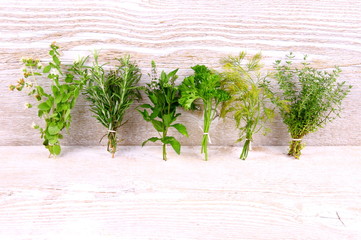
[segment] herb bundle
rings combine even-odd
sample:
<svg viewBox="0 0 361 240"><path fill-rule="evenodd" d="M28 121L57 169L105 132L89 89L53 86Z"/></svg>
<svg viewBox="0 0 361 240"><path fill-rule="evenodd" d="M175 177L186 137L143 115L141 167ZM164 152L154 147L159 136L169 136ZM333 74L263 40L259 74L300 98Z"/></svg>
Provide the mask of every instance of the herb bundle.
<svg viewBox="0 0 361 240"><path fill-rule="evenodd" d="M175 84L175 80L178 78L177 73L178 69L172 71L168 74L162 71L160 77L157 76L156 65L154 61L152 61L152 66L151 83L147 85L145 92L152 104L144 104L140 106L144 111L138 110L146 121L151 122L153 126L159 133L159 137L152 137L142 143L142 147L149 141L153 142L160 141L163 143L163 160L167 160L166 144L170 144L176 153L180 155L181 145L177 139L172 136L168 136L168 131L171 127L176 129L180 133L188 137L188 133L185 126L179 123L174 123L181 114L177 112L179 96L179 91Z"/></svg>
<svg viewBox="0 0 361 240"><path fill-rule="evenodd" d="M269 85L268 76L261 73L262 65L260 62L262 58L261 54L254 55L250 60L245 63L246 53L242 52L236 57L231 56L222 60L224 70L222 74L222 87L231 94L231 98L222 104L221 117L225 117L228 113L232 113L238 129L240 130L238 142L245 140L240 158L244 160L247 158L251 143L253 139L253 135L263 129L267 132L269 129L265 127L265 123L274 118L274 110L268 106L274 96L267 90Z"/></svg>
<svg viewBox="0 0 361 240"><path fill-rule="evenodd" d="M99 65L97 52L95 52L93 65L86 70L85 75L87 75L88 81L85 92L87 100L91 102L90 110L95 114L94 117L108 130L106 135L108 139L107 147L107 151L111 153L113 158L117 148L118 139L117 136L117 129L125 123L124 116L126 112L135 100L139 100L141 96L139 91L140 87L135 85L139 82L141 75L140 70L136 64L130 60L130 56L125 56L116 60L119 62L115 69L108 72L104 69L104 65Z"/></svg>
<svg viewBox="0 0 361 240"><path fill-rule="evenodd" d="M197 65L191 68L194 70L194 74L185 78L179 88L181 92L181 97L178 102L186 109L192 109L194 106L194 101L198 99L202 99L204 108L203 113L204 118L203 131L201 154L203 152L205 156L205 160L208 160L208 150L209 132L212 120L216 117L217 113L216 110L220 103L229 99L230 99L230 95L225 91L221 89L221 77L218 73L213 72L204 65Z"/></svg>
<svg viewBox="0 0 361 240"><path fill-rule="evenodd" d="M321 71L311 67L307 61L307 56L304 57L301 68L294 67L293 62L294 54L287 55L287 59L284 64L280 59L276 61L274 66L275 72L275 76L282 94L280 98L288 102L289 106L288 111L280 107L280 110L283 121L287 126L292 139L289 150L288 155L299 158L303 147L302 140L304 136L310 133L315 132L336 118L342 110L341 105L343 100L349 92L351 87L343 82L337 82L337 78L341 70L337 67L331 72Z"/></svg>
<svg viewBox="0 0 361 240"><path fill-rule="evenodd" d="M63 129L69 129L71 122L71 111L75 105L77 99L86 81L81 75L82 69L87 58L83 58L69 66L63 71L63 66L59 58L60 54L58 50L59 46L58 47L55 43L51 44L49 54L52 59L44 68L39 60L29 58L21 60L24 65L23 74L23 78L19 80L17 85L11 85L10 88L12 90L16 89L21 92L24 88L28 90L28 95L34 96L38 103L38 117L44 120L44 127L34 124L33 128L38 129L43 140L43 144L49 151L51 156L55 156L61 154L61 148L60 141L63 137L62 132ZM41 78L45 73L47 77L51 82L50 90L40 85L37 78ZM32 104L27 104L27 107L32 107Z"/></svg>

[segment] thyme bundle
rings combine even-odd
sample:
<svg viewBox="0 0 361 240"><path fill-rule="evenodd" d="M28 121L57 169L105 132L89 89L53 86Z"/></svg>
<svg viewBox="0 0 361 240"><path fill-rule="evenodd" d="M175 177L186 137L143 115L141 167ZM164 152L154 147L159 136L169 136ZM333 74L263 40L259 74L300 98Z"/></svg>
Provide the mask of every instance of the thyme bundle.
<svg viewBox="0 0 361 240"><path fill-rule="evenodd" d="M331 72L318 70L310 65L307 61L307 56L305 56L300 68L295 67L293 64L295 56L291 53L286 56L286 61L277 60L274 65L275 72L274 76L277 81L281 91L280 98L288 102L288 109L280 108L281 115L285 123L292 138L289 149L288 155L292 156L297 159L301 156L301 151L304 146L302 142L303 137L310 133L315 132L339 116L342 109L342 102L350 91L351 85L346 85L345 81L341 82L337 82L337 78L342 70L336 66Z"/></svg>

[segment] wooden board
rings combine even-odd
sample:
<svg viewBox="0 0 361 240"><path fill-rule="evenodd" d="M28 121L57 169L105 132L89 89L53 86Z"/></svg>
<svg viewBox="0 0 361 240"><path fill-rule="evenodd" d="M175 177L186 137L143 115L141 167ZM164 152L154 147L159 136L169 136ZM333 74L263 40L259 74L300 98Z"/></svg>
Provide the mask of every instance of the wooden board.
<svg viewBox="0 0 361 240"><path fill-rule="evenodd" d="M113 160L103 147L66 147L58 159L47 159L47 152L42 147L0 147L0 240L33 239L165 239L279 239L320 240L361 239L361 190L360 185L361 147L308 147L304 149L301 160L294 160L285 155L286 147L256 147L246 161L238 160L240 148L214 147L210 148L210 160L206 162L202 160L198 147L185 147L180 157L170 151L168 162L161 160L161 147L123 147Z"/></svg>
<svg viewBox="0 0 361 240"><path fill-rule="evenodd" d="M24 111L23 104L34 100L24 94L8 91L8 85L15 83L20 76L20 66L19 59L23 56L31 56L47 61L48 46L55 40L62 47L64 63L69 63L80 55L88 55L95 49L102 49L101 61L111 61L122 54L131 54L143 71L142 85L147 82L151 59L158 63L159 70L171 70L179 67L180 79L192 72L190 67L196 64L204 64L216 69L220 68L219 60L225 56L245 50L252 54L262 50L266 70L270 70L274 61L292 50L300 59L305 54L309 54L314 66L327 70L337 64L343 69L340 79L354 86L350 95L344 102L344 110L340 118L316 134L311 135L307 140L309 145L361 145L361 137L360 83L361 69L361 1L335 0L310 1L306 0L294 1L280 0L276 1L260 0L253 1L179 0L156 1L150 0L118 1L114 0L98 1L65 0L61 1L39 0L1 0L0 5L0 137L0 145L27 145L42 144L37 133L29 127L33 121L40 124L35 110ZM96 145L105 131L91 116L84 98L80 100L74 112L74 120L70 134L62 143L69 145ZM136 111L130 111L127 117L129 121L128 126L120 131L125 137L124 145L140 145L142 141L155 134ZM214 145L233 145L237 135L232 121L218 121L211 126ZM255 145L286 145L289 140L286 129L279 118L271 126L273 132L266 137L260 135L255 138ZM183 113L181 121L186 124L192 134L190 138L181 138L182 143L189 145L198 145L201 132L198 125L202 125L201 114Z"/></svg>

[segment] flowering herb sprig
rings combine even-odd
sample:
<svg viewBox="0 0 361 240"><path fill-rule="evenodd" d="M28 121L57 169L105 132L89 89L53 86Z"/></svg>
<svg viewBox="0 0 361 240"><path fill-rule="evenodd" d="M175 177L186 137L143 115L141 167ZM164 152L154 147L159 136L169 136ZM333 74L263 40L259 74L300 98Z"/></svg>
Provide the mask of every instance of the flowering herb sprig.
<svg viewBox="0 0 361 240"><path fill-rule="evenodd" d="M37 101L36 105L38 109L38 117L44 121L44 125L40 126L34 123L33 128L38 129L43 140L43 145L49 150L50 156L55 156L61 154L61 149L60 140L63 138L62 129L69 129L71 121L71 111L73 108L86 80L80 74L86 60L86 58L83 58L69 66L63 66L60 60L59 46L54 43L50 45L49 54L52 60L47 65L43 66L39 60L30 58L23 58L22 63L24 66L23 73L23 77L18 81L17 85L10 85L10 90L16 90L20 91L27 89L29 95L34 97ZM50 88L40 82L46 77L50 80ZM28 103L25 105L29 108L32 107L32 104Z"/></svg>
<svg viewBox="0 0 361 240"><path fill-rule="evenodd" d="M175 84L175 80L178 78L177 73L178 69L174 70L169 73L162 71L159 78L157 75L156 65L154 61L152 61L152 66L151 83L147 84L145 92L152 104L144 104L139 107L144 109L142 110L138 110L146 121L151 122L154 127L159 133L159 137L152 137L142 143L143 147L148 141L153 142L160 141L163 145L163 160L167 160L166 146L170 144L176 153L180 155L181 145L177 139L172 136L168 136L168 132L170 128L174 128L180 133L188 137L188 133L185 126L179 123L174 123L181 114L177 112L177 108L180 106L178 101L180 97L178 88Z"/></svg>

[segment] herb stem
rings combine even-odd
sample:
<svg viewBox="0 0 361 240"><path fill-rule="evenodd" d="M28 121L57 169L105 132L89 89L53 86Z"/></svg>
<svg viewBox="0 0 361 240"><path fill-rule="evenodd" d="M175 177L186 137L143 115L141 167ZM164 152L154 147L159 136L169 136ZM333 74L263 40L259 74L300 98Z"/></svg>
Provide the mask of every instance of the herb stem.
<svg viewBox="0 0 361 240"><path fill-rule="evenodd" d="M209 135L209 131L211 123L212 107L212 105L211 100L205 100L204 103L204 125L202 143L201 153L204 153L205 159L206 162L208 159L208 149Z"/></svg>
<svg viewBox="0 0 361 240"><path fill-rule="evenodd" d="M290 145L288 154L289 156L293 156L295 159L299 159L301 155L301 151L303 148L304 147L301 140L292 140Z"/></svg>
<svg viewBox="0 0 361 240"><path fill-rule="evenodd" d="M243 147L242 152L240 156L241 161L242 160L246 160L246 159L248 155L249 150L251 141L250 139L246 139L246 140Z"/></svg>
<svg viewBox="0 0 361 240"><path fill-rule="evenodd" d="M242 150L242 152L240 156L240 159L245 160L248 156L248 152L249 154L250 147L252 140L252 134L254 130L252 128L252 122L250 121L248 121L246 128L247 128L246 133L246 140Z"/></svg>
<svg viewBox="0 0 361 240"><path fill-rule="evenodd" d="M163 160L166 161L167 161L167 156L166 147L166 143L163 142L163 150L162 148L163 152ZM167 132L168 128L166 128L163 133L163 138L164 140L167 136Z"/></svg>

